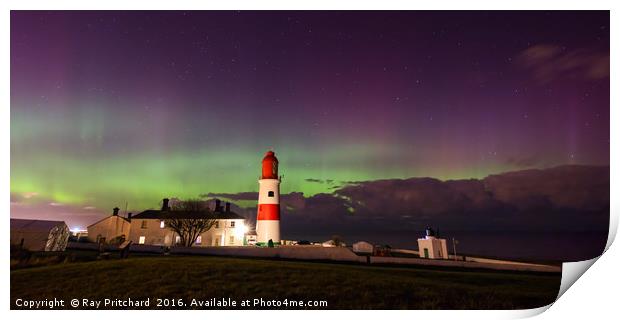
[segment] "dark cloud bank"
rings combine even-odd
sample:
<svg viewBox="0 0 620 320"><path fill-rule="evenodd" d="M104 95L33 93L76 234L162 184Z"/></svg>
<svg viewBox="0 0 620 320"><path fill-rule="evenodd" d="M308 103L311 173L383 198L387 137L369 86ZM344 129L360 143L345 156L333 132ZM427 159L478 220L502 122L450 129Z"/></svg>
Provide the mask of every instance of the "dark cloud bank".
<svg viewBox="0 0 620 320"><path fill-rule="evenodd" d="M427 226L438 228L441 234L447 238L455 237L459 239L461 249L472 254L483 254L493 256L571 261L591 258L602 253L607 237L609 218L609 166L562 166L548 169L519 171L493 175L480 179L442 181L430 178L393 179L350 183L329 194L319 194L309 197L296 192L281 196L282 216L281 225L284 238L318 240L326 240L336 233L348 241L366 240L403 247L416 248L416 240ZM255 200L258 195L253 192L232 194L208 194L203 196L225 198L232 201ZM251 220L255 218L255 208L238 208Z"/></svg>

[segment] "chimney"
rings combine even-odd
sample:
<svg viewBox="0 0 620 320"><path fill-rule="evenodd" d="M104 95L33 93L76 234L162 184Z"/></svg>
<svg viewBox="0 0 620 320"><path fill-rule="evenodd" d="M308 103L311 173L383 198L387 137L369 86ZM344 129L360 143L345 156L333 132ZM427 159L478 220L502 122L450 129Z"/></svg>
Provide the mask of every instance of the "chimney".
<svg viewBox="0 0 620 320"><path fill-rule="evenodd" d="M433 236L434 238L435 234L432 228L431 227L427 227L426 230L426 236L428 237Z"/></svg>
<svg viewBox="0 0 620 320"><path fill-rule="evenodd" d="M132 214L131 212L127 214L127 219L130 223L131 222Z"/></svg>
<svg viewBox="0 0 620 320"><path fill-rule="evenodd" d="M230 212L230 202L226 202L225 205L225 210L226 212Z"/></svg>
<svg viewBox="0 0 620 320"><path fill-rule="evenodd" d="M169 209L169 200L168 198L164 198L163 201L162 207L161 211L168 211Z"/></svg>
<svg viewBox="0 0 620 320"><path fill-rule="evenodd" d="M219 199L215 199L215 212L221 212L221 201Z"/></svg>
<svg viewBox="0 0 620 320"><path fill-rule="evenodd" d="M120 208L117 207L113 208L113 216L118 216L119 209Z"/></svg>

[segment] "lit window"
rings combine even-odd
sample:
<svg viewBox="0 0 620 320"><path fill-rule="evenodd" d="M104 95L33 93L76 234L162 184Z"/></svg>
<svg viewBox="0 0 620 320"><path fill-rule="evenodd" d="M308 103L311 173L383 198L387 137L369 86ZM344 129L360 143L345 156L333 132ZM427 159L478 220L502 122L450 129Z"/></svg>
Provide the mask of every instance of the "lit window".
<svg viewBox="0 0 620 320"><path fill-rule="evenodd" d="M234 236L230 236L230 244L233 244L234 242L234 238L235 240Z"/></svg>
<svg viewBox="0 0 620 320"><path fill-rule="evenodd" d="M147 221L145 220L143 220L141 224L141 228L144 229L148 228L147 227Z"/></svg>
<svg viewBox="0 0 620 320"><path fill-rule="evenodd" d="M176 244L178 244L182 241L181 240L180 236L176 236L175 241Z"/></svg>
<svg viewBox="0 0 620 320"><path fill-rule="evenodd" d="M235 221L231 221L230 226L232 228L236 227L235 226Z"/></svg>
<svg viewBox="0 0 620 320"><path fill-rule="evenodd" d="M145 236L140 236L139 239L139 244L144 244L145 242Z"/></svg>
<svg viewBox="0 0 620 320"><path fill-rule="evenodd" d="M198 244L201 244L202 238L203 237L199 236L196 238L196 242L194 243Z"/></svg>
<svg viewBox="0 0 620 320"><path fill-rule="evenodd" d="M162 228L162 230L165 226L165 222L163 220L161 221L160 222L160 228Z"/></svg>
<svg viewBox="0 0 620 320"><path fill-rule="evenodd" d="M274 191L269 191L268 193L268 197L274 197Z"/></svg>

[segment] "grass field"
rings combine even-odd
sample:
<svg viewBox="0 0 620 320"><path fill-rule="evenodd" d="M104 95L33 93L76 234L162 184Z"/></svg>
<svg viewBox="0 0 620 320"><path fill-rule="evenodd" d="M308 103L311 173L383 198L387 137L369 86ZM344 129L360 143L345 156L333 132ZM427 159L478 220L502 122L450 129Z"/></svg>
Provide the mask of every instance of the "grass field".
<svg viewBox="0 0 620 320"><path fill-rule="evenodd" d="M557 296L561 274L530 274L483 271L460 271L370 266L326 263L210 257L158 257L134 257L124 260L110 260L69 263L11 271L11 306L15 308L15 299L59 299L86 298L97 299L114 298L151 299L151 309L156 298L182 298L186 303L193 299L230 298L237 300L261 298L267 299L318 300L327 300L327 307L313 307L309 309L515 309L539 307L553 302Z"/></svg>

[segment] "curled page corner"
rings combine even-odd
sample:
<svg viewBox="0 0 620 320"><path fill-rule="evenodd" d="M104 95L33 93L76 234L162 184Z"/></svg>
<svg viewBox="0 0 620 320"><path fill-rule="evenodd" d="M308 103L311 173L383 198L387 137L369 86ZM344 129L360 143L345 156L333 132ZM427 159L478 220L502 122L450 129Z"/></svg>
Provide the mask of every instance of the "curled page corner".
<svg viewBox="0 0 620 320"><path fill-rule="evenodd" d="M599 258L600 256L587 260L575 262L571 262L563 263L562 270L561 284L556 301L568 290L568 288L574 284Z"/></svg>
<svg viewBox="0 0 620 320"><path fill-rule="evenodd" d="M518 311L513 313L514 319L520 319L531 318L535 316L537 316L543 313L550 308L553 303L548 304L548 305L536 308L531 309L519 310Z"/></svg>
<svg viewBox="0 0 620 320"><path fill-rule="evenodd" d="M608 250L614 241L617 233L618 221L618 215L610 213L609 230L607 242L602 254L589 260L574 262L566 262L562 264L562 274L560 288L557 296L555 300L558 301L563 294ZM538 308L517 311L513 314L515 317L523 319L533 317L541 314L548 310L555 302Z"/></svg>
<svg viewBox="0 0 620 320"><path fill-rule="evenodd" d="M608 239L602 254L589 260L574 262L565 262L562 266L562 275L560 289L556 301L588 270L609 248L614 241L616 236L618 223L618 216L611 213L610 217Z"/></svg>
<svg viewBox="0 0 620 320"><path fill-rule="evenodd" d="M558 294L554 302L542 307L520 311L515 315L519 318L530 318L541 314L548 310L555 302L559 300L562 295L601 257L599 256L588 260L573 262L567 262L562 264L562 273L561 282Z"/></svg>

